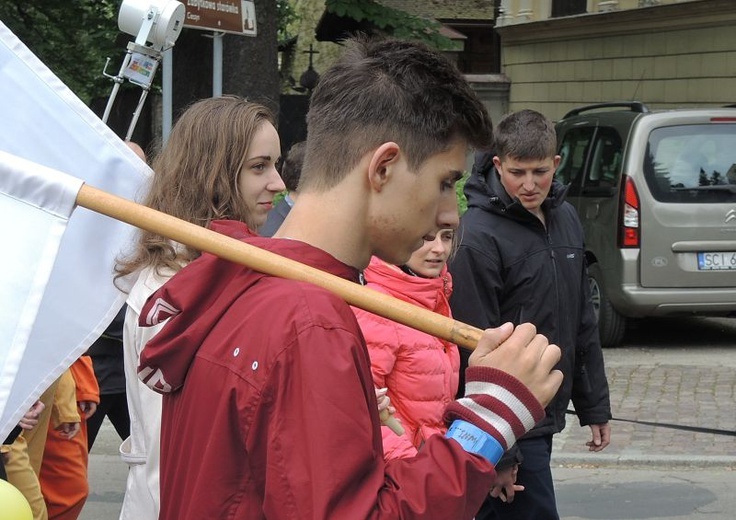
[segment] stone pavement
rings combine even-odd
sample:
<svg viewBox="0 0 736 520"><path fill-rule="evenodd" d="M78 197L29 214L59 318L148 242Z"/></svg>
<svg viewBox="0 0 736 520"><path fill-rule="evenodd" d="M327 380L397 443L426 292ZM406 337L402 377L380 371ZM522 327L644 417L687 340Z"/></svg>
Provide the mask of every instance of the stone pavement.
<svg viewBox="0 0 736 520"><path fill-rule="evenodd" d="M736 344L734 354L724 356L723 349L676 349L658 352L647 349L604 349L614 418L732 431L732 436L712 433L702 433L621 421L612 421L612 443L604 452L589 453L584 443L591 439L589 427L581 428L575 416L569 415L566 430L555 436L553 462L557 466L583 465L602 466L615 465L657 467L713 467L736 470Z"/></svg>

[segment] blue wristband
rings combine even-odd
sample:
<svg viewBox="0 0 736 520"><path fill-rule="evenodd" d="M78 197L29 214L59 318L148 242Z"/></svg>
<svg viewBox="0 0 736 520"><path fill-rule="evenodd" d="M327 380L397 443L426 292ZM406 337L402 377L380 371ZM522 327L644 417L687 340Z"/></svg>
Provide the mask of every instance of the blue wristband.
<svg viewBox="0 0 736 520"><path fill-rule="evenodd" d="M455 440L462 446L465 451L471 452L482 456L488 460L495 466L498 462L503 454L504 450L500 443L493 437L478 427L466 421L460 420L455 420L447 432L446 437Z"/></svg>

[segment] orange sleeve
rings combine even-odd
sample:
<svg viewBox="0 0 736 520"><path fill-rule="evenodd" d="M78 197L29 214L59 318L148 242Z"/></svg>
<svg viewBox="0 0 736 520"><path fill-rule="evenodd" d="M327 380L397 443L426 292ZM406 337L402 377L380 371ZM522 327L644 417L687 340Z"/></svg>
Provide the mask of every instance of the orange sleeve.
<svg viewBox="0 0 736 520"><path fill-rule="evenodd" d="M76 384L76 396L77 402L82 401L92 401L99 404L99 387L93 369L91 357L85 355L76 360L70 368Z"/></svg>

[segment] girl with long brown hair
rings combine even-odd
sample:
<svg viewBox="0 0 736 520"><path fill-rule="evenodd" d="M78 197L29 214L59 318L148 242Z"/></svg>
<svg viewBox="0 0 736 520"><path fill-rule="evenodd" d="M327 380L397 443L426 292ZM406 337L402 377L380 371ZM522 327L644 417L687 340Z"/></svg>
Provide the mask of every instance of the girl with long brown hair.
<svg viewBox="0 0 736 520"><path fill-rule="evenodd" d="M254 232L264 223L275 195L286 189L275 166L280 156L280 142L272 113L263 106L232 95L198 101L187 109L173 127L168 141L153 162L154 176L143 204L198 225L207 226L214 220L228 219L242 221ZM139 355L145 344L163 327L163 323L157 326L144 328L137 326L141 309L147 298L180 269L200 255L199 251L150 232L141 231L134 251L117 265L117 276L139 275L128 297L124 333L126 383L131 422L131 436L121 444L121 457L131 465L120 519L156 520L159 512L159 454L161 411L161 396L148 388L137 378Z"/></svg>

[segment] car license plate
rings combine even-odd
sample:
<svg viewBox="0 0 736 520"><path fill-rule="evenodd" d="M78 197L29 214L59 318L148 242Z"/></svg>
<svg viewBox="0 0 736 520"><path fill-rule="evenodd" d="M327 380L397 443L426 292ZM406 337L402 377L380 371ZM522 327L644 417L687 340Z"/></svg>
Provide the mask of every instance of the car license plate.
<svg viewBox="0 0 736 520"><path fill-rule="evenodd" d="M736 252L697 252L698 260L698 270L736 270Z"/></svg>

